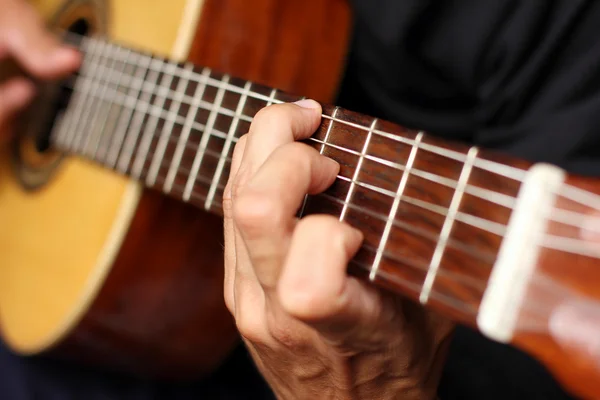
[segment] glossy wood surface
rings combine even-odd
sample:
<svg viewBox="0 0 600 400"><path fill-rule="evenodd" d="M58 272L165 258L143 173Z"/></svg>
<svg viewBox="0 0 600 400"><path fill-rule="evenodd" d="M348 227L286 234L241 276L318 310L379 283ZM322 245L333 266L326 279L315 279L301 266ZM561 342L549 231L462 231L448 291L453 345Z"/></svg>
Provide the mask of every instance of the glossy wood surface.
<svg viewBox="0 0 600 400"><path fill-rule="evenodd" d="M211 371L223 362L238 340L235 325L223 302L222 221L216 216L200 212L194 207L163 196L159 193L147 190L141 200L118 258L96 300L71 337L56 349L57 353L81 361L146 376L182 379L200 376Z"/></svg>
<svg viewBox="0 0 600 400"><path fill-rule="evenodd" d="M376 284L401 294L457 321L475 327L477 314L523 180L530 166L527 162L437 139L429 135L343 109L324 105L321 125L306 143L339 162L342 167L337 180L325 193L309 197L302 214L328 213L339 217L365 232L365 243L351 263L353 272L367 279L371 273ZM191 188L189 202L219 216L222 192L229 172L230 159L235 142L248 128L255 113L270 103L294 101L300 97L196 66L194 78L184 82L185 100L182 104L174 103L184 66L172 66L178 69L166 90L168 101L154 105L155 97L150 98L150 104L166 109L175 104L182 120L191 115L197 124L186 130L176 123L174 129L162 130L169 118L159 116L156 131L148 133L148 149L139 151L144 139L136 142L124 165L142 165L140 180L176 199L186 198L186 188ZM553 255L540 261L548 267L559 259L559 270L575 258ZM568 381L574 391L597 390L570 376ZM59 141L68 151L86 154L87 148ZM558 359L563 367L556 374L573 375L566 359ZM189 103L199 89L201 105L195 108ZM550 366L558 355L546 345L542 350L551 352ZM585 275L568 275L579 283ZM523 347L533 355L540 347ZM128 167L118 170L124 174L135 173ZM178 148L183 149L180 157L176 156ZM152 165L159 166L152 175ZM597 259L589 259L597 267ZM95 161L106 162L101 156Z"/></svg>
<svg viewBox="0 0 600 400"><path fill-rule="evenodd" d="M321 101L332 102L336 94L338 85L342 77L351 27L350 10L346 0L314 0L292 1L270 0L206 0L196 39L189 57L199 65L209 67L217 71L296 94L313 98Z"/></svg>
<svg viewBox="0 0 600 400"><path fill-rule="evenodd" d="M568 185L586 191L586 195L577 200L566 197L564 192L559 192L553 212L556 217L562 211L570 212L565 219L550 221L547 231L547 235L554 235L554 241L567 248L543 247L518 322L514 343L543 361L550 370L565 387L585 399L600 399L600 350L598 339L600 327L600 275L598 241L598 220L600 209L600 189L595 178L569 177L562 190ZM586 255L573 254L570 249L587 251ZM582 313L583 319L578 321L573 318L576 313ZM591 224L590 229L585 226L586 221Z"/></svg>
<svg viewBox="0 0 600 400"><path fill-rule="evenodd" d="M137 193L128 180L76 158L65 160L48 185L39 190L27 191L20 185L11 162L10 147L2 147L0 152L0 328L2 339L11 349L22 354L39 353L63 338L72 328L93 297L111 261L115 245L119 244L120 234L136 201ZM77 15L97 15L89 22L101 29L104 14L85 2L75 15L58 0L33 2L45 18L60 26L69 25ZM62 10L57 17L57 10Z"/></svg>

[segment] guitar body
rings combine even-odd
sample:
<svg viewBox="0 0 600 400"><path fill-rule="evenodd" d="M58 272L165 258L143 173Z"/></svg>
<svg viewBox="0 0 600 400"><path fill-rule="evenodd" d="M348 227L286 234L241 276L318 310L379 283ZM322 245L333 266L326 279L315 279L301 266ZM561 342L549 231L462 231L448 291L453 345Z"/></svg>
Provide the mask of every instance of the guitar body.
<svg viewBox="0 0 600 400"><path fill-rule="evenodd" d="M10 162L8 146L0 156L0 330L4 343L21 355L50 354L139 375L178 378L201 375L213 371L239 342L236 327L223 302L222 222L219 217L141 186L108 170L75 158L61 158L25 148L32 165L51 168L53 173L41 173L36 189L25 189ZM90 32L102 33L119 42L178 60L188 60L232 75L324 101L332 101L342 72L350 25L349 11L343 0L291 2L272 0L173 0L169 1L115 0L109 3L98 0L37 0L34 4L55 27L66 29L82 18ZM330 63L316 63L325 56Z"/></svg>

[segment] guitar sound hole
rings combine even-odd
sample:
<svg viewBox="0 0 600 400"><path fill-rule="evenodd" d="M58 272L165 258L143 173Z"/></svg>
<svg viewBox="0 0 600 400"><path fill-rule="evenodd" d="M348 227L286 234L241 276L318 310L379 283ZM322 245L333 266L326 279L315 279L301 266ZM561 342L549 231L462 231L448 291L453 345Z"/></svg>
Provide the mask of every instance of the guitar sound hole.
<svg viewBox="0 0 600 400"><path fill-rule="evenodd" d="M50 121L42 126L39 134L35 138L35 148L37 152L42 153L47 152L51 150L51 143L50 136L57 117L59 115L65 110L70 100L72 93L71 87L73 86L68 84L69 81L74 82L76 75L73 75L57 85L60 87L58 95L57 93L55 99L49 99L51 108L49 112L50 117ZM88 22L84 19L78 19L69 27L68 31L78 35L85 36L89 34L90 26Z"/></svg>
<svg viewBox="0 0 600 400"><path fill-rule="evenodd" d="M11 159L15 178L25 190L38 190L50 182L62 164L66 155L54 146L52 134L55 124L67 108L78 74L77 72L61 81L45 82L38 82L38 95L27 111L22 116L17 127L17 134L13 142ZM70 37L64 40L75 45L78 37L106 34L108 25L108 10L105 0L67 0L57 12L50 24L51 28L61 32L70 32Z"/></svg>

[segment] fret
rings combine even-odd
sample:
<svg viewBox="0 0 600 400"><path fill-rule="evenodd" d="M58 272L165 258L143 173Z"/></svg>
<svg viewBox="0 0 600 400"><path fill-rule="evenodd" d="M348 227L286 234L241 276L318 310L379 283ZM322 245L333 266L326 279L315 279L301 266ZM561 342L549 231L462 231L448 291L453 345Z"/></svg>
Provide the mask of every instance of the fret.
<svg viewBox="0 0 600 400"><path fill-rule="evenodd" d="M79 77L74 86L79 89L72 97L71 104L67 111L65 119L69 123L66 127L65 140L64 146L72 150L74 149L74 145L79 129L79 123L81 120L81 110L87 99L86 94L89 93L89 84L88 80L80 78L87 76L89 73L96 56L95 49L97 45L97 42L93 41L90 47L90 52L83 57L82 65L79 71Z"/></svg>
<svg viewBox="0 0 600 400"><path fill-rule="evenodd" d="M183 74L178 83L175 91L175 95L168 112L167 118L163 127L156 150L153 157L146 181L149 186L153 186L155 184L162 160L164 157L169 138L178 116L177 109L181 108L182 103L186 88L189 82L193 66L190 64L186 64L185 68L182 70Z"/></svg>
<svg viewBox="0 0 600 400"><path fill-rule="evenodd" d="M200 145L192 166L188 181L187 180L183 198L185 201L189 201L192 192L202 163L215 122L220 110L224 95L225 95L226 87L230 79L228 75L224 75L222 79L222 84L220 85L205 128Z"/></svg>
<svg viewBox="0 0 600 400"><path fill-rule="evenodd" d="M374 281L377 277L379 268L392 226L398 210L399 205L405 190L411 170L415 160L418 149L423 137L423 133L421 131L416 137L403 173L393 202L383 231L371 270L369 274L369 280Z"/></svg>
<svg viewBox="0 0 600 400"><path fill-rule="evenodd" d="M443 253L446 247L451 230L464 193L464 190L468 182L471 171L477 155L478 149L473 146L468 152L459 178L458 183L451 201L439 238L430 263L424 284L420 295L419 300L423 305L428 302L435 279L438 272Z"/></svg>
<svg viewBox="0 0 600 400"><path fill-rule="evenodd" d="M149 114L136 155L136 158L132 168L132 175L136 181L140 179L144 171L144 166L150 151L152 140L156 131L160 117L155 114ZM167 62L162 62L161 64L163 68L163 75L159 85L168 88L170 87L176 71L176 67L174 64ZM154 105L160 109L163 109L168 96L158 91L155 94L154 102L157 102Z"/></svg>
<svg viewBox="0 0 600 400"><path fill-rule="evenodd" d="M126 173L132 161L135 148L139 138L144 120L149 115L153 91L144 91L143 86L149 86L156 89L159 83L160 75L159 70L155 68L150 68L154 64L163 65L163 61L159 59L152 59L148 66L149 71L146 82L142 82L140 90L138 107L134 108L131 120L129 126L125 132L125 141L123 145L123 149L117 163L117 167L121 172Z"/></svg>
<svg viewBox="0 0 600 400"><path fill-rule="evenodd" d="M117 89L112 96L108 96L111 78L116 74L117 88L119 87L125 68L125 63L122 61L122 67L117 70L116 67L122 52L126 52L119 46L114 46L114 50L108 67L109 71L105 78L106 82L101 89L96 111L91 118L88 128L89 134L82 150L84 154L86 154L93 158L97 152L101 138L103 134L103 129L107 119L109 111L118 95ZM109 50L107 57L112 53ZM113 49L113 47L108 47L109 49Z"/></svg>
<svg viewBox="0 0 600 400"><path fill-rule="evenodd" d="M331 119L320 149L320 154L323 154L326 146L328 144L328 140L334 125L334 120L336 117L340 108L339 107L335 107L334 112L333 110L332 117L334 119Z"/></svg>
<svg viewBox="0 0 600 400"><path fill-rule="evenodd" d="M186 145L187 145L190 134L194 126L196 117L200 108L200 104L206 88L206 80L203 84L198 84L194 93L188 114L184 123L183 129L178 141L174 156L168 171L164 186L163 187L163 191L167 193L171 192L175 178L180 167ZM209 68L204 68L201 75L207 79L211 72Z"/></svg>
<svg viewBox="0 0 600 400"><path fill-rule="evenodd" d="M267 107L273 105L276 99L276 95L278 91L277 89L272 89L266 105Z"/></svg>
<svg viewBox="0 0 600 400"><path fill-rule="evenodd" d="M90 135L90 128L89 123L92 110L96 110L99 102L94 100L92 94L101 91L102 87L101 83L101 75L98 70L98 66L105 60L108 60L108 53L111 46L105 42L100 42L100 48L93 59L93 64L90 70L90 80L88 86L89 91L81 113L81 125L77 128L80 132L74 141L73 148L78 151L83 151L84 146Z"/></svg>
<svg viewBox="0 0 600 400"><path fill-rule="evenodd" d="M212 205L217 187L221 179L221 177L228 154L240 120L240 116L243 111L252 83L247 81L244 87L244 91L240 98L236 111L236 115L233 120L229 129L224 147L222 152L222 156L220 159L212 182L209 191L205 204L205 209L210 210Z"/></svg>
<svg viewBox="0 0 600 400"><path fill-rule="evenodd" d="M374 119L371 125L364 144L357 164L353 175L348 193L346 197L345 203L340 214L339 220L343 221L348 209L348 205L351 201L355 188L356 183L358 179L362 166L365 156L368 150L369 145L371 141L372 134L378 122L378 119Z"/></svg>
<svg viewBox="0 0 600 400"><path fill-rule="evenodd" d="M128 96L130 88L124 80L128 80L131 76L129 69L131 56L135 53L128 49L123 49L119 45L120 53L123 53L122 58L122 69L120 70L114 97L105 117L101 121L101 125L99 129L101 139L99 140L95 151L93 155L96 159L105 162L110 147L114 138L116 125L120 116L125 109L118 101L121 97Z"/></svg>
<svg viewBox="0 0 600 400"><path fill-rule="evenodd" d="M123 171L124 169L118 167L119 156L126 138L128 129L132 121L134 114L135 108L127 108L125 101L121 106L123 112L121 112L116 123L114 130L113 136L117 140L111 140L108 150L108 156L106 163L113 168L117 168ZM147 76L149 79L153 79L149 67L152 60L140 57L139 54L132 52L128 58L128 62L133 57L132 65L136 65L133 75L141 79L131 83L127 93L127 98L139 99L142 94L143 78Z"/></svg>

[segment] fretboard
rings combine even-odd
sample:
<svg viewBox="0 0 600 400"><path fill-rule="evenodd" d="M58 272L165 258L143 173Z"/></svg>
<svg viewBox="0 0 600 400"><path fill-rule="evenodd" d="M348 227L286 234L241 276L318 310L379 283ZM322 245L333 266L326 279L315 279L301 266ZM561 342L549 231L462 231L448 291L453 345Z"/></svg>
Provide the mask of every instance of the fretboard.
<svg viewBox="0 0 600 400"><path fill-rule="evenodd" d="M524 174L524 165L509 163L475 148L445 142L423 133L336 107L324 105L322 123L307 143L342 164L338 179L326 193L307 197L300 216L316 213L332 214L365 232L365 243L351 264L352 270L377 283L426 304L432 303L460 321L473 324ZM260 109L275 103L296 101L299 97L187 63L178 63L98 39L84 39L78 45L84 55L83 65L72 83L73 93L68 108L58 119L51 140L57 148L98 162L155 189L214 213L221 213L222 193L228 177L232 151L239 137L247 132L253 117Z"/></svg>

